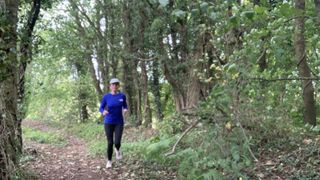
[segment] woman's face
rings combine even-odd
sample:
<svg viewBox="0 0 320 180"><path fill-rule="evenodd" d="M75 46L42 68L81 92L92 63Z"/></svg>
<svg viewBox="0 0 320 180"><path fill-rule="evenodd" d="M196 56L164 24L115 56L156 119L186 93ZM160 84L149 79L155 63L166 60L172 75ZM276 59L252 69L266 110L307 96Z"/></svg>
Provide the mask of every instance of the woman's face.
<svg viewBox="0 0 320 180"><path fill-rule="evenodd" d="M118 91L119 87L119 83L112 83L114 84L110 84L110 89L113 93L114 92Z"/></svg>

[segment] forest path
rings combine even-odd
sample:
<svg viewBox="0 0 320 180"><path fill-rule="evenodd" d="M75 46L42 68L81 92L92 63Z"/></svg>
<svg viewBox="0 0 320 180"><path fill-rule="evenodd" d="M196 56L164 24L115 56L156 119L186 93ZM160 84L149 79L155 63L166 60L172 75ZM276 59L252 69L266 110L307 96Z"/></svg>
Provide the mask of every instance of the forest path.
<svg viewBox="0 0 320 180"><path fill-rule="evenodd" d="M153 169L149 167L145 167L141 161L137 160L137 158L130 158L125 156L122 160L119 161L113 160L113 166L110 170L105 168L106 161L104 157L93 157L88 155L87 147L85 141L79 138L69 134L60 129L48 126L48 125L40 121L32 121L28 120L23 122L22 127L26 127L40 130L44 132L53 132L63 136L67 142L67 145L63 146L39 143L34 141L26 140L24 142L24 148L28 154L35 157L33 161L28 161L24 166L33 173L37 174L38 178L47 180L54 179L67 179L69 180L74 179L78 180L99 179L151 179L175 179L174 173L169 173L162 169ZM144 172L148 171L155 171L156 175L152 177L147 177L151 175Z"/></svg>

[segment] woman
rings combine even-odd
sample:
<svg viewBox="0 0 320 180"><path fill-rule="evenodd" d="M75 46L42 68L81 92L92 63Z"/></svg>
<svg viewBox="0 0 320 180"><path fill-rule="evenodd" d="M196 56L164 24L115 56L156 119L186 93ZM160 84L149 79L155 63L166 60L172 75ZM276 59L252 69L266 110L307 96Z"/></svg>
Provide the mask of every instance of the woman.
<svg viewBox="0 0 320 180"><path fill-rule="evenodd" d="M99 110L104 117L104 127L108 142L107 155L107 161L106 168L111 168L112 166L113 143L115 145L116 159L121 159L122 155L120 151L121 141L124 125L124 121L123 114L127 112L128 110L125 94L121 93L119 90L120 85L120 81L116 78L112 78L109 83L110 93L105 94L102 99L101 104Z"/></svg>

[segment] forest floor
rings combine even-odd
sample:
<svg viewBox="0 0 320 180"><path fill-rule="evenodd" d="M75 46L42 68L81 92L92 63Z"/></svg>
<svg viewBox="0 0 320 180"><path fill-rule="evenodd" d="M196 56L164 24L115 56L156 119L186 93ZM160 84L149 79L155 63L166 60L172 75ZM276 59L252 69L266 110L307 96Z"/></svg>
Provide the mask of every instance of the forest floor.
<svg viewBox="0 0 320 180"><path fill-rule="evenodd" d="M258 150L258 161L254 163L253 167L249 167L245 169L246 173L253 179L316 179L320 179L320 151L319 147L320 143L320 135L317 133L305 133L301 130L300 133L290 137L275 137L272 141L262 145Z"/></svg>
<svg viewBox="0 0 320 180"><path fill-rule="evenodd" d="M46 132L53 132L63 136L66 140L67 144L63 146L60 145L39 143L39 142L28 140L24 140L24 149L26 154L33 157L33 159L22 164L22 168L27 171L29 176L28 179L44 179L48 180L53 179L67 179L69 180L74 179L78 180L99 179L166 179L175 179L176 173L168 168L166 167L155 165L148 165L142 160L137 157L127 157L124 155L123 159L118 161L114 160L113 163L113 167L110 169L105 169L106 161L105 157L93 157L88 154L87 146L85 141L66 132L62 129L52 127L40 121L32 121L28 120L23 122L22 127L26 127L40 130ZM125 133L124 138L129 135Z"/></svg>

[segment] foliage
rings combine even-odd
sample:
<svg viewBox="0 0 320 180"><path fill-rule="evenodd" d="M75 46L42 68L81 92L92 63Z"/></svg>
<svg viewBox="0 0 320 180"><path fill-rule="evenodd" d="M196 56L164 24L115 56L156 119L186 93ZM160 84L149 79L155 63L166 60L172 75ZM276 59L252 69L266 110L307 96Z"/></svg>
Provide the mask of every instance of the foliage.
<svg viewBox="0 0 320 180"><path fill-rule="evenodd" d="M318 127L311 127L299 128L289 125L290 117L285 117L279 118L283 113L281 110L277 111L259 112L255 105L248 104L241 107L251 108L244 111L253 113L239 115L242 121L238 122L228 118L222 118L218 119L220 112L216 110L211 112L212 119L209 122L207 118L209 112L203 108L200 112L202 112L203 122L198 125L196 129L192 130L179 144L175 154L165 158L164 154L169 151L177 138L169 138L172 137L179 137L180 133L183 129L180 129L173 134L170 121L164 121L161 129L160 134L149 139L142 144L138 143L132 145L140 148L130 147L139 152L140 156L144 157L146 160L168 165L177 168L178 174L178 178L189 179L212 179L257 178L257 174L261 173L267 176L268 172L281 174L281 177L294 178L294 177L307 178L315 178L317 175L314 170L319 158L312 155L317 152L316 148L318 141L317 135L318 131ZM271 167L266 170L263 164L260 168L259 162L269 164L268 158L274 161ZM308 159L308 166L314 168L300 168L299 172L294 169L305 165L304 159ZM249 147L260 161L255 163L252 156L249 151ZM248 139L245 138L242 130L244 130ZM202 104L205 108L206 103ZM239 127L240 122L243 126ZM219 99L215 100L219 103ZM202 111L206 111L204 115Z"/></svg>
<svg viewBox="0 0 320 180"><path fill-rule="evenodd" d="M239 145L239 141L237 137L239 137L239 133L235 133L220 137L219 133L222 133L224 128L220 128L218 127L214 128L210 126L210 128L204 127L195 130L188 134L180 144L175 154L165 158L164 154L170 150L177 138L166 138L169 134L161 134L161 136L155 136L149 139L147 142L146 148L140 150L140 154L149 161L155 161L158 163L169 165L178 169L178 174L180 178L193 179L204 179L228 177L236 177L241 176L241 169L251 165L251 161L245 145ZM178 137L178 133L175 137Z"/></svg>
<svg viewBox="0 0 320 180"><path fill-rule="evenodd" d="M183 130L183 123L181 114L176 113L176 114L171 115L167 115L163 121L159 123L157 129L159 130L160 134L164 135L168 135L170 137L175 135Z"/></svg>
<svg viewBox="0 0 320 180"><path fill-rule="evenodd" d="M78 122L80 111L79 104L83 103L87 104L90 114L95 118L94 112L96 111L96 106L97 96L94 92L94 88L90 86L91 80L89 76L82 77L80 81L70 61L71 53L75 54L76 52L65 49L58 50L60 49L49 50L56 46L56 40L51 38L56 35L50 31L45 31L41 34L46 43L40 46L41 53L39 52L28 68L26 87L27 91L26 96L27 101L25 105L28 106L28 118L35 119L39 119L55 121L67 121ZM78 97L79 90L80 91L88 95L88 99L85 101L81 101ZM55 113L60 111L60 114Z"/></svg>
<svg viewBox="0 0 320 180"><path fill-rule="evenodd" d="M120 22L113 26L116 32L114 45L109 42L111 32L98 30L88 22L88 18L99 18L99 11L89 5L91 1L86 2L88 17L79 16L80 22L76 21L75 11L70 12L71 16L58 21L48 30L41 31L39 35L43 40L43 44L39 44L34 60L29 66L27 79L28 117L34 119L41 119L71 122L70 132L75 133L89 142L91 155L101 155L105 153L105 141L102 126L95 124L76 124L79 118L79 104L87 103L92 123L100 120L97 113L98 99L92 84L93 79L87 74L79 75L75 69L75 64L80 63L87 71L88 54L96 58L99 50L104 52L100 60L109 66L114 65L109 58L113 52L118 59L120 67L116 66L115 72L120 75L128 73L120 70L125 62L121 59L129 57L133 65L129 67L137 71L135 84L130 88L138 91L133 98L142 103L141 107L146 107L139 94L142 90L140 62L147 56L151 56L147 69L148 78L152 76L151 70L156 61L160 63L160 96L164 120L155 124L159 133L149 139L123 143L124 151L139 156L147 161L155 162L177 168L179 178L194 179L214 179L259 178L253 173L262 171L262 166L254 162L255 156L263 162L268 162L267 157L278 160L266 172L271 174L275 172L286 178L318 178L315 169L319 160L316 158L318 141L314 139L319 131L319 127L303 127L303 114L305 110L302 101L300 80L281 80L281 78L298 79L299 75L294 55L293 32L295 18L302 14L293 7L292 1L262 1L255 5L250 1L242 1L242 5L234 1L181 1L153 0L148 2L132 1L128 9L123 8L128 4L118 3L112 4L119 15L115 21L109 19L109 23ZM306 54L310 68L314 76L319 75L319 35L314 8L310 0L306 2L305 26ZM188 90L175 98L175 93L189 88L188 83L193 82L192 74L199 83L202 101L197 104L192 117L182 115L176 112L177 99L182 98L184 103L188 101ZM200 120L198 124L179 144L174 155L167 157L163 157L194 119ZM79 37L77 22L84 26L86 37ZM122 16L129 16L130 28L124 29ZM80 90L88 95L84 102L80 101L77 96ZM313 81L316 91L315 99L319 101L319 82ZM155 95L149 92L151 99L151 107L155 113ZM131 116L126 120L131 124L137 121L138 116ZM303 145L303 140L309 136L313 143ZM285 163L293 175L287 175L281 171L286 172ZM86 49L83 44L89 44L91 49ZM206 41L199 46L199 40ZM312 167L304 170L302 166ZM103 19L99 19L94 20L100 23ZM258 153L265 153L267 158ZM201 51L199 58L195 55ZM302 155L295 160L297 154Z"/></svg>
<svg viewBox="0 0 320 180"><path fill-rule="evenodd" d="M30 170L28 169L19 167L19 168L14 171L10 177L10 179L14 180L27 179L38 179L40 178L39 175L38 175L34 172L30 172Z"/></svg>

